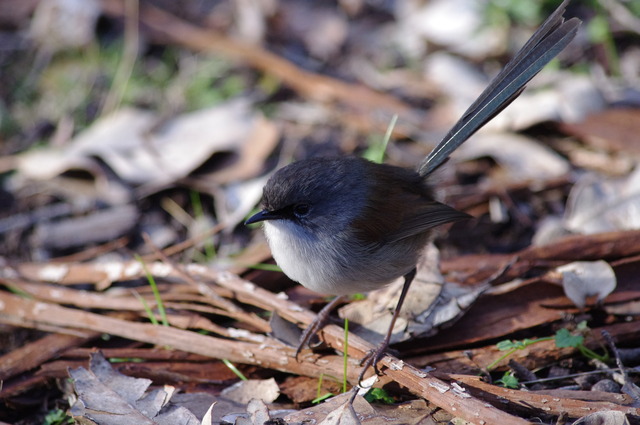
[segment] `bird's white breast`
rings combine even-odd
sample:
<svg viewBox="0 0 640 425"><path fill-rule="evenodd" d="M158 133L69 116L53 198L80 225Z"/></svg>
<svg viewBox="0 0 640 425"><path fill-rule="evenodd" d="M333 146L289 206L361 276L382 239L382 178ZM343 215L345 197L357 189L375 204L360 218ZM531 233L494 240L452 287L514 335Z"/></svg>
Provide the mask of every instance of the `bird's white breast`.
<svg viewBox="0 0 640 425"><path fill-rule="evenodd" d="M323 231L321 237L291 220L273 220L264 222L264 229L274 258L285 274L293 280L314 291L325 294L342 295L366 292L379 288L410 271L416 264L418 255L422 247L410 242L402 242L381 248L373 249L369 246L360 244L351 234L345 234L337 227L331 232Z"/></svg>
<svg viewBox="0 0 640 425"><path fill-rule="evenodd" d="M299 228L297 224L286 220L275 220L264 222L264 230L274 258L285 274L293 280L314 291L327 294L338 294L342 292L335 281L335 272L332 257L335 253L329 252L324 248L324 244ZM348 291L348 293L356 291Z"/></svg>

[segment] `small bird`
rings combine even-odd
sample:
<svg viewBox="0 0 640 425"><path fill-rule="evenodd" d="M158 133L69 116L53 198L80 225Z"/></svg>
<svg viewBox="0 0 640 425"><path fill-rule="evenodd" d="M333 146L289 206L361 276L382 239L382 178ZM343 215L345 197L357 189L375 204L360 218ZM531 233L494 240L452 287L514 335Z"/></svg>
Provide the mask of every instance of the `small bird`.
<svg viewBox="0 0 640 425"><path fill-rule="evenodd" d="M429 240L434 227L467 218L467 214L436 201L428 177L445 162L453 151L521 94L527 83L574 38L580 22L576 17L564 22L563 15L568 0L565 0L540 27L523 47L496 77L416 170L376 163L358 157L314 158L295 162L277 171L268 181L263 190L262 210L248 219L245 224L264 222L264 230L274 258L287 276L310 289L324 294L345 295L377 289L400 277L404 276L404 285L388 331L382 343L363 359L364 366L360 376L361 381L370 365L378 372L376 365L387 349L395 322L407 292L415 275L418 259ZM332 302L318 315L318 319L305 332L298 350L314 335L337 302Z"/></svg>

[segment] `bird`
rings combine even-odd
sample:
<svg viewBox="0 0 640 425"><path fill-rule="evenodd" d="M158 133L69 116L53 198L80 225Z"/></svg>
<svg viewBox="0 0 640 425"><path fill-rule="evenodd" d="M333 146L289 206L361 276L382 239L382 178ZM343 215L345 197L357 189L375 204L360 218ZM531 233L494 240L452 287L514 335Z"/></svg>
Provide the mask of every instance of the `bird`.
<svg viewBox="0 0 640 425"><path fill-rule="evenodd" d="M568 0L564 0L497 75L439 143L415 169L371 162L356 156L310 158L294 162L280 169L269 178L263 190L262 209L245 221L246 225L263 221L264 231L275 261L289 278L316 292L340 296L326 306L303 334L296 356L307 342L323 325L330 312L344 295L370 291L384 286L400 277L404 277L404 284L388 330L382 342L363 358L359 383L371 365L378 374L377 364L388 348L394 325L415 274L418 259L432 236L434 227L468 218L467 214L437 201L434 195L434 185L429 177L447 161L452 152L520 95L529 81L575 37L581 20L574 18L565 21L563 16Z"/></svg>

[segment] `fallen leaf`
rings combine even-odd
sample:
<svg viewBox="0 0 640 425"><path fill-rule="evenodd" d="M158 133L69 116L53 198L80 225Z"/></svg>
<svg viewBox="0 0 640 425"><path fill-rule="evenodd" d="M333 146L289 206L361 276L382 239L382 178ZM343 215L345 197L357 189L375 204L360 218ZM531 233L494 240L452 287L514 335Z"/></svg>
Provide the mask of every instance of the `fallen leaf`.
<svg viewBox="0 0 640 425"><path fill-rule="evenodd" d="M100 2L96 0L49 0L40 2L35 10L29 31L29 37L42 47L50 51L56 51L68 48L88 45L95 40L95 27L101 12Z"/></svg>
<svg viewBox="0 0 640 425"><path fill-rule="evenodd" d="M625 154L630 154L636 157L640 157L640 146L635 142L640 131L640 109L634 108L624 109L608 109L603 111L590 114L578 122L560 123L560 129L568 134L578 138L582 140L593 147L610 152L619 152Z"/></svg>
<svg viewBox="0 0 640 425"><path fill-rule="evenodd" d="M502 49L505 44L506 31L496 30L496 26L482 26L485 20L482 4L471 0L436 0L428 2L401 2L396 9L397 24L395 30L394 39L403 51L413 57L420 57L424 55L427 40L440 45L445 45L452 51L477 58L486 56Z"/></svg>
<svg viewBox="0 0 640 425"><path fill-rule="evenodd" d="M585 416L572 423L572 425L629 425L629 421L624 413L617 411L602 411L600 412L596 412Z"/></svg>
<svg viewBox="0 0 640 425"><path fill-rule="evenodd" d="M557 268L556 271L562 274L562 286L567 297L579 308L585 308L587 297L597 296L597 300L601 301L615 289L617 284L615 273L611 267L606 261L601 260L599 261L579 261L570 263Z"/></svg>
<svg viewBox="0 0 640 425"><path fill-rule="evenodd" d="M133 185L146 185L147 190L168 184L186 176L204 163L216 153L228 153L242 158L243 147L252 141L256 142L250 156L245 152L242 170L243 175L258 171L258 165L269 152L277 139L277 133L271 124L254 111L247 99L236 99L226 103L182 115L160 125L156 116L150 112L128 108L124 108L99 120L62 148L50 148L27 152L21 155L18 161L18 171L26 177L38 180L50 179L70 169L83 169L96 177L100 174L95 157L100 158L123 180Z"/></svg>
<svg viewBox="0 0 640 425"><path fill-rule="evenodd" d="M196 425L201 423L196 417L186 409L181 407L166 408L173 388L157 389L147 393L151 381L147 379L129 377L116 372L100 353L94 353L91 358L89 370L80 367L69 371L77 398L71 407L70 412L76 421L83 423L98 423L102 425L147 425L179 423ZM170 421L164 420L170 417Z"/></svg>
<svg viewBox="0 0 640 425"><path fill-rule="evenodd" d="M280 394L279 387L273 378L262 380L251 380L241 381L222 391L221 396L232 401L243 404L249 403L251 400L256 399L266 402L272 402L276 400Z"/></svg>
<svg viewBox="0 0 640 425"><path fill-rule="evenodd" d="M625 178L616 178L606 179L596 174L588 174L582 177L574 186L569 195L564 220L564 224L567 229L575 233L588 234L602 233L619 230L631 230L640 228L640 169L637 169Z"/></svg>
<svg viewBox="0 0 640 425"><path fill-rule="evenodd" d="M475 135L472 142L461 146L456 157L458 161L488 156L494 159L501 167L506 179L511 182L532 181L543 181L559 177L569 172L570 168L569 163L557 153L528 137L511 133L484 133Z"/></svg>

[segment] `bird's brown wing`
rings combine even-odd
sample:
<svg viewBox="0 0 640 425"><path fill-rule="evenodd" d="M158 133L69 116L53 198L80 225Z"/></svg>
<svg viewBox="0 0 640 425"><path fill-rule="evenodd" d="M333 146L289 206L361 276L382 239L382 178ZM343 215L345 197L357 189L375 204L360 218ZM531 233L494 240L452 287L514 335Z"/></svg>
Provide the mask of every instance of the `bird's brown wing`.
<svg viewBox="0 0 640 425"><path fill-rule="evenodd" d="M435 201L423 202L416 208L412 208L406 213L397 230L388 239L389 242L394 242L424 233L433 228L444 224L470 218L471 216L439 202Z"/></svg>
<svg viewBox="0 0 640 425"><path fill-rule="evenodd" d="M418 235L423 235L429 230L442 224L469 218L469 215L439 202L433 200L430 189L415 172L397 167L391 167L372 163L369 175L371 179L367 204L352 225L362 242L375 244L391 243Z"/></svg>

